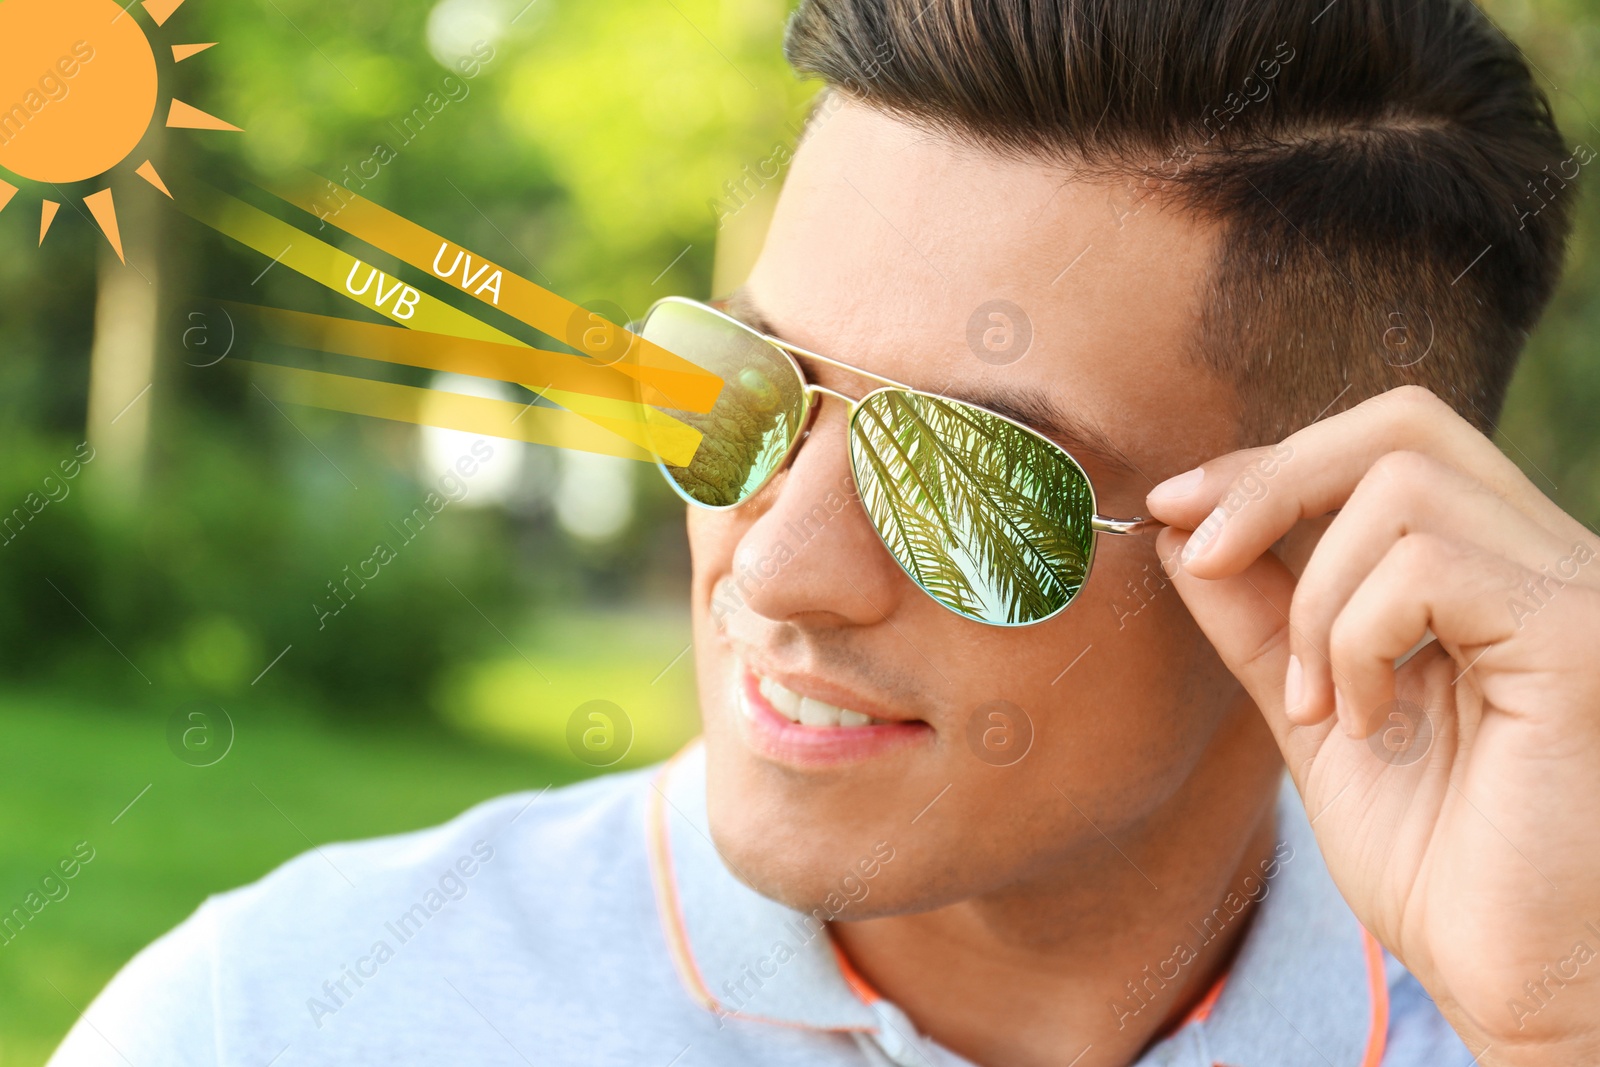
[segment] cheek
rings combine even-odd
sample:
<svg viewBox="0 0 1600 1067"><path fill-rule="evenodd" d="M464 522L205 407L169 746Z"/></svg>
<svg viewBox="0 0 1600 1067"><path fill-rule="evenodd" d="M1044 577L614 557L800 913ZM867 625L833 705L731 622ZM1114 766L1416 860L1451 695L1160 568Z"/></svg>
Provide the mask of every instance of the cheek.
<svg viewBox="0 0 1600 1067"><path fill-rule="evenodd" d="M1236 704L1238 688L1192 620L1175 588L1163 575L1151 549L1129 545L1100 555L1089 584L1063 616L1034 628L1000 636L979 662L1006 663L1007 698L1027 710L1034 724L1034 750L1014 768L1018 780L1030 779L1029 791L1052 796L1052 776L1096 821L1123 822L1151 809L1187 778Z"/></svg>
<svg viewBox="0 0 1600 1067"><path fill-rule="evenodd" d="M738 544L738 523L732 513L711 511L691 506L687 508L686 526L697 605L704 602L703 588L730 571L733 556Z"/></svg>
<svg viewBox="0 0 1600 1067"><path fill-rule="evenodd" d="M709 742L720 745L725 728L731 726L731 706L727 705L729 661L723 639L730 621L743 609L743 600L727 580L732 574L733 562L745 527L740 512L715 512L689 506L686 521L692 572L690 603L695 645L694 652L703 724Z"/></svg>

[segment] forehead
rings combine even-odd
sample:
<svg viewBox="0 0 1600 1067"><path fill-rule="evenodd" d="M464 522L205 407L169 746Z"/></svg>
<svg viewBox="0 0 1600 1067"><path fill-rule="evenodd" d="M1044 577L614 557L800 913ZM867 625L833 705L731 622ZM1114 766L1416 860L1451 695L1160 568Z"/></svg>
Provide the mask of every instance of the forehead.
<svg viewBox="0 0 1600 1067"><path fill-rule="evenodd" d="M748 282L748 293L776 332L795 343L937 392L955 384L1041 393L1112 438L1127 455L1157 467L1198 461L1231 446L1235 392L1192 358L1216 231L1204 221L1138 197L1132 183L1088 183L1040 162L1007 160L848 101L820 118L791 166L763 251Z"/></svg>

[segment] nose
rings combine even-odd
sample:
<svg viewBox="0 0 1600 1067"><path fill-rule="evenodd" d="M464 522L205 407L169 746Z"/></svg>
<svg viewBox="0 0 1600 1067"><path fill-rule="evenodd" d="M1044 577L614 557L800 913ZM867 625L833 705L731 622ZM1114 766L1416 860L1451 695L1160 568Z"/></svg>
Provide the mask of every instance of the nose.
<svg viewBox="0 0 1600 1067"><path fill-rule="evenodd" d="M906 595L917 591L879 539L859 499L850 467L845 404L826 396L808 435L800 444L788 467L753 500L733 513L749 523L735 547L730 578L736 600L747 609L773 621L824 626L877 624L895 613Z"/></svg>

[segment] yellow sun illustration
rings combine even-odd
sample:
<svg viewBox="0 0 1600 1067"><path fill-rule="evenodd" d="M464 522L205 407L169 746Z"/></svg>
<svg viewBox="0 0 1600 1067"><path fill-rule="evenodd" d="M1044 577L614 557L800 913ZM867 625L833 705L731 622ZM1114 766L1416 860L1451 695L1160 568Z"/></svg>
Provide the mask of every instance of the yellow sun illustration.
<svg viewBox="0 0 1600 1067"><path fill-rule="evenodd" d="M51 184L78 182L103 175L125 160L148 131L160 101L155 53L135 18L115 0L0 0L0 168L24 179ZM125 261L113 196L109 187L85 197L84 202L120 259ZM240 129L177 99L169 100L167 127L235 131ZM142 6L160 27L186 0L143 0ZM39 240L42 244L61 203L43 199ZM170 198L170 192L148 159L135 172ZM215 43L171 45L174 62L181 62ZM0 178L0 211L16 196L18 187Z"/></svg>

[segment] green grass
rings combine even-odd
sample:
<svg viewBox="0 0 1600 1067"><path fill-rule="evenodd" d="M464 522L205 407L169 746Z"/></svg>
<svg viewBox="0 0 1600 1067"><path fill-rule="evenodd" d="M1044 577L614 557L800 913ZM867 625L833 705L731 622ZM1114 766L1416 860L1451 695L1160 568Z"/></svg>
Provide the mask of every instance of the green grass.
<svg viewBox="0 0 1600 1067"><path fill-rule="evenodd" d="M574 780L587 771L573 759L464 740L448 734L352 733L295 713L229 706L237 734L230 752L212 767L193 767L177 759L167 745L167 707L111 708L58 695L13 692L0 698L0 912L9 912L82 840L96 853L71 882L68 897L48 903L0 954L0 1067L41 1065L83 1008L122 964L145 944L186 917L208 894L253 880L314 843L379 835L436 824L489 796Z"/></svg>
<svg viewBox="0 0 1600 1067"><path fill-rule="evenodd" d="M675 752L698 731L698 707L688 621L683 611L653 612L635 611L607 613L583 612L535 622L518 633L517 640L448 673L435 700L445 720L466 736L559 756L569 753L568 728L573 711L589 701L602 700L612 705L611 716L625 715L629 744L615 764L618 770L658 762Z"/></svg>

